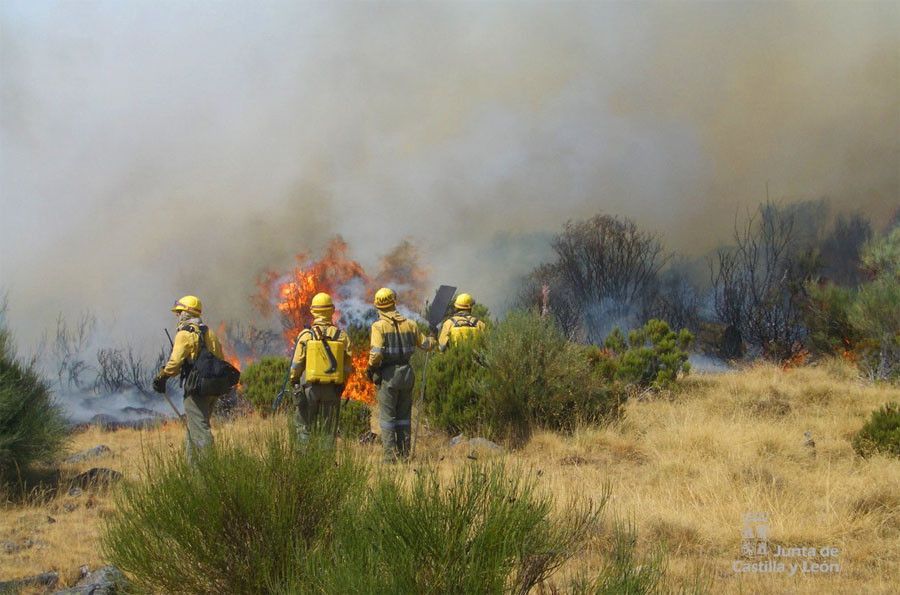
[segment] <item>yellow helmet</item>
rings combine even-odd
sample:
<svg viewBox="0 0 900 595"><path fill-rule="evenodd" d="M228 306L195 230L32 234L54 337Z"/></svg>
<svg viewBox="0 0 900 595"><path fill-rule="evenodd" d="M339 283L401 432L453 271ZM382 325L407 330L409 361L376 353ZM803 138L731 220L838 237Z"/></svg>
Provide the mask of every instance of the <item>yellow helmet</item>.
<svg viewBox="0 0 900 595"><path fill-rule="evenodd" d="M374 304L377 309L386 309L394 307L396 303L396 296L393 290L389 288L381 288L376 293L374 299Z"/></svg>
<svg viewBox="0 0 900 595"><path fill-rule="evenodd" d="M466 293L460 293L456 298L454 302L454 308L458 310L471 310L474 304L474 301L471 295Z"/></svg>
<svg viewBox="0 0 900 595"><path fill-rule="evenodd" d="M191 295L187 295L176 301L172 309L172 312L179 313L185 311L196 316L200 315L202 311L202 305L201 301L198 297Z"/></svg>
<svg viewBox="0 0 900 595"><path fill-rule="evenodd" d="M334 310L334 305L331 296L323 292L318 293L311 299L310 310L313 311Z"/></svg>

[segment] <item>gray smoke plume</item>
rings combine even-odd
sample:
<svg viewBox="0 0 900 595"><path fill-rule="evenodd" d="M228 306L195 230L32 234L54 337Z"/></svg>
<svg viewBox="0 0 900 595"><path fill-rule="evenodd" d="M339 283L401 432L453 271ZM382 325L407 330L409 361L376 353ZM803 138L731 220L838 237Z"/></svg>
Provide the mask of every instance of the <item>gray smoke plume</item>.
<svg viewBox="0 0 900 595"><path fill-rule="evenodd" d="M421 247L434 282L450 282L499 310L516 280L546 254L546 237L566 220L605 212L635 218L641 226L663 233L670 248L697 254L729 236L736 211L765 199L765 183L780 201L823 196L883 218L900 198L900 53L900 4L893 2L562 3L552 2L361 3L92 1L68 3L10 0L0 3L0 284L9 291L11 323L21 340L32 341L62 312L70 317L88 308L121 340L148 343L170 319L167 306L187 292L204 297L207 321L253 318L254 280L264 267L284 271L297 251L317 249L339 232L365 267L408 236Z"/></svg>

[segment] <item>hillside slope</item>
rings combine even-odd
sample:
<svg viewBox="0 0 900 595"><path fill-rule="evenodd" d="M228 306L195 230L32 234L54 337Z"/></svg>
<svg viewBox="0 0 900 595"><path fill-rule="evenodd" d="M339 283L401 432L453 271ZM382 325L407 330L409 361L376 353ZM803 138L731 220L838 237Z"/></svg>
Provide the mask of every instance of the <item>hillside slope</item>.
<svg viewBox="0 0 900 595"><path fill-rule="evenodd" d="M538 473L541 486L561 497L599 495L607 483L613 492L606 516L609 525L617 518L635 523L641 549L649 550L663 543L669 555L669 575L674 584L704 574L715 592L779 592L802 593L843 592L890 593L900 577L900 461L880 457L864 460L855 456L849 441L872 411L887 401L900 401L900 389L859 382L851 369L836 362L788 371L763 364L729 374L692 376L677 392L628 403L625 417L612 427L583 429L571 437L540 433L521 451L498 455L509 463ZM102 562L97 546L102 518L112 507L110 495L85 493L70 495L64 491L41 504L6 504L0 516L0 541L27 546L10 553L0 550L0 580L56 569L67 584L76 580L80 565L99 566ZM64 467L67 475L95 466L108 466L135 478L148 449L180 449L183 437L179 425L170 423L157 430L102 433L95 429L74 436L74 451L105 443L113 453L98 459ZM754 547L764 540L769 548L837 548L830 558L806 558L806 564L828 562L827 573L802 572L803 557L783 558L784 572L772 564L755 573L747 564L777 557L742 557L742 531L752 530ZM419 461L447 468L468 463L468 456L492 456L448 445L442 436L426 435L421 442ZM589 547L561 575L599 568L608 549L608 532L593 537ZM287 422L285 417L262 419L251 417L217 425L218 437L238 439L259 428ZM356 446L377 459L377 448ZM790 563L801 564L792 577Z"/></svg>

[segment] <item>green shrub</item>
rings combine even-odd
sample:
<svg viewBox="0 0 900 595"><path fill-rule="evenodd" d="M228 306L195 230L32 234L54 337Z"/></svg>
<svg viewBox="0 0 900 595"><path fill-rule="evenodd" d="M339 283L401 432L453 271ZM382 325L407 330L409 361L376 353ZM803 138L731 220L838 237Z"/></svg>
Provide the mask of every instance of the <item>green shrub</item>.
<svg viewBox="0 0 900 595"><path fill-rule="evenodd" d="M280 356L267 356L244 367L241 374L240 387L241 395L246 399L259 411L263 413L271 412L273 403L277 394L281 390L289 364L288 358ZM291 403L290 384L286 388L287 393L283 402L287 404Z"/></svg>
<svg viewBox="0 0 900 595"><path fill-rule="evenodd" d="M862 337L857 328L851 323L850 312L856 297L856 290L831 284L821 285L810 283L806 286L809 297L805 311L805 320L809 333L807 341L809 347L816 353L830 355L840 355L854 347Z"/></svg>
<svg viewBox="0 0 900 595"><path fill-rule="evenodd" d="M666 322L654 319L649 321L641 328L630 331L627 340L619 329L615 329L605 340L605 350L594 351L596 370L600 376L608 381L615 381L644 387L663 388L671 387L676 381L679 374L688 374L690 370L689 355L687 351L695 339L688 330L684 329L677 333L670 329Z"/></svg>
<svg viewBox="0 0 900 595"><path fill-rule="evenodd" d="M856 299L849 312L849 320L860 332L865 339L860 360L863 370L873 377L880 379L896 379L900 372L900 310L897 306L900 301L900 227L896 227L888 234L867 243L863 250L862 264L872 277L871 281L860 286Z"/></svg>
<svg viewBox="0 0 900 595"><path fill-rule="evenodd" d="M116 511L105 523L101 545L108 560L133 578L136 588L152 592L177 593L249 593L272 592L291 580L306 580L300 574L311 551L329 539L335 518L354 514L360 506L366 474L364 467L353 459L320 450L311 445L298 454L283 432L261 438L250 448L221 443L206 452L195 468L189 465L182 456L149 461L143 480L124 483L116 497Z"/></svg>
<svg viewBox="0 0 900 595"><path fill-rule="evenodd" d="M533 313L514 311L486 335L480 359L487 371L474 384L478 400L479 421L483 429L494 439L507 440L512 447L522 445L528 440L535 427L559 431L572 431L579 423L594 421L613 414L618 410L619 394L596 381L583 347L569 343L551 318L543 318Z"/></svg>
<svg viewBox="0 0 900 595"><path fill-rule="evenodd" d="M881 453L893 456L900 456L900 406L896 403L890 403L873 412L870 418L853 438L852 443L855 451L861 456L866 457L877 453Z"/></svg>
<svg viewBox="0 0 900 595"><path fill-rule="evenodd" d="M435 470L422 469L412 477L387 467L372 478L369 468L347 454L322 451L311 445L298 453L283 431L252 441L249 448L223 442L206 452L196 467L189 466L181 455L151 455L141 479L124 483L116 496L116 510L104 523L102 540L103 556L130 576L137 591L176 593L523 593L549 576L584 546L584 540L596 530L598 516L608 498L608 489L600 493L598 501L574 500L561 507L537 489L534 476L497 465L465 465L443 480Z"/></svg>
<svg viewBox="0 0 900 595"><path fill-rule="evenodd" d="M340 416L340 434L346 440L356 440L362 435L370 431L370 409L368 405L359 401L351 400L344 400L341 405Z"/></svg>
<svg viewBox="0 0 900 595"><path fill-rule="evenodd" d="M586 536L594 530L599 512L606 502L607 494L601 494L601 502L571 503L562 513L554 514L553 500L537 493L534 478L498 465L469 465L456 469L448 480L442 482L435 471L426 471L414 476L407 487L393 474L381 474L373 488L366 507L356 516L341 518L332 549L322 557L332 563L312 559L312 564L321 569L317 593L525 593L546 578L580 549ZM293 592L303 591L297 584Z"/></svg>
<svg viewBox="0 0 900 595"><path fill-rule="evenodd" d="M571 590L573 594L584 595L616 595L625 593L631 595L649 595L663 592L663 580L665 572L665 553L661 548L657 548L645 556L639 556L636 551L636 533L632 525L624 526L616 523L612 537L612 548L606 557L604 566L598 575L592 580L577 580Z"/></svg>
<svg viewBox="0 0 900 595"><path fill-rule="evenodd" d="M51 462L63 451L68 439L68 429L66 420L61 409L53 400L48 385L38 374L32 364L26 365L16 360L15 350L9 332L0 321L0 484L20 476L21 471L36 463Z"/></svg>
<svg viewBox="0 0 900 595"><path fill-rule="evenodd" d="M474 432L479 423L479 399L476 387L487 371L478 361L478 352L483 346L483 336L478 338L450 348L443 353L433 354L429 359L425 396L425 404L426 412L433 425L452 435L463 431Z"/></svg>

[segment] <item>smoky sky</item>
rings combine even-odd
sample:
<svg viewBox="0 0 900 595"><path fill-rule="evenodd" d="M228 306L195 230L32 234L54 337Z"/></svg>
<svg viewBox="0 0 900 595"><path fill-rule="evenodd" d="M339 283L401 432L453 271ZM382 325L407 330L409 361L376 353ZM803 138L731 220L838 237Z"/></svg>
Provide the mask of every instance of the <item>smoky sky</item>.
<svg viewBox="0 0 900 595"><path fill-rule="evenodd" d="M63 314L91 310L126 339L143 340L169 321L168 306L178 295L197 293L214 319L251 317L250 296L261 269L288 267L297 251L318 249L334 234L341 234L366 267L406 237L418 244L433 281L457 285L499 309L516 279L546 256L546 238L568 220L603 212L630 217L662 235L670 248L697 255L728 238L736 211L764 200L766 189L778 201L829 197L838 208L859 209L879 221L900 201L900 2L687 2L572 3L558 2L46 2L5 0L0 6L0 285L9 293L9 321L22 339L31 340Z"/></svg>

